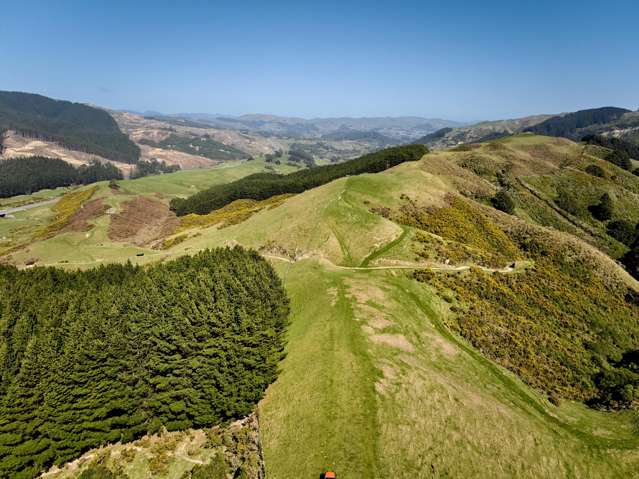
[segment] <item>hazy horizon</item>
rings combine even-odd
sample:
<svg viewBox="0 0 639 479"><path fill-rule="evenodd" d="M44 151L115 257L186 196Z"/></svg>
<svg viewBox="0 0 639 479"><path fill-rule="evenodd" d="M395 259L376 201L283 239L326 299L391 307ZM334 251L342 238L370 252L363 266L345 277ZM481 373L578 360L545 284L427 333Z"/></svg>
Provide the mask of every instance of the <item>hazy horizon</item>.
<svg viewBox="0 0 639 479"><path fill-rule="evenodd" d="M603 9L598 1L537 2L534 9L495 0L475 5L408 2L371 6L364 2L305 4L297 2L245 3L241 6L194 1L177 5L143 1L132 5L121 0L99 5L67 0L62 2L28 1L5 5L0 35L3 67L0 71L0 89L24 91L121 110L154 111L166 113L203 112L228 115L267 114L305 118L415 116L465 122L511 118L547 113L557 113L610 105L637 110L639 94L635 85L639 70L635 49L639 39L636 23L639 6L627 0L608 2Z"/></svg>

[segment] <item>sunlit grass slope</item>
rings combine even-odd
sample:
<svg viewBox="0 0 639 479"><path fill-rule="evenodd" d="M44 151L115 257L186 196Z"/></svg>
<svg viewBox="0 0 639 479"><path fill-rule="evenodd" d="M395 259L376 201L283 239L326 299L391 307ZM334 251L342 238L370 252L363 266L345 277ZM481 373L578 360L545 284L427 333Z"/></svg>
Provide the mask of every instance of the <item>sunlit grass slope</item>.
<svg viewBox="0 0 639 479"><path fill-rule="evenodd" d="M262 209L241 223L223 227L194 227L174 234L187 235L163 251L145 250L145 257L133 256L140 249L126 244L110 244L101 235L110 218L99 217L89 239L66 236L31 245L29 253L53 264L66 257L86 258L88 266L100 258L106 261L146 262L195 252L207 247L238 243L258 249L274 262L291 298L291 320L285 357L278 380L271 385L259 407L262 444L268 478L318 477L328 467L336 470L340 478L411 477L553 478L632 477L639 466L638 418L634 412L601 412L568 400L555 405L445 327L452 322L450 305L434 287L413 280L408 266L447 268L474 266L479 250L467 249L449 266L436 254L426 254L421 230L395 222L393 214L410 201L427 209L446 206L448 193L459 192L485 205L499 188L495 174L507 164L513 176L524 178L550 175L567 167L565 158L581 158L581 146L563 140L523 136L464 151L436 153L378 174L344 178L284 200L279 207ZM604 239L582 219L563 216L547 204L553 200L551 194L534 197L521 186L515 213L527 222L551 225L596 244ZM162 185L123 183L124 192L153 194L158 187L164 195L186 195L194 180L168 175L160 178ZM515 268L510 272L493 274L526 274L526 268ZM509 250L499 260L510 264ZM116 194L106 201L120 202ZM447 242L434 234L433 241ZM19 263L26 254L13 257Z"/></svg>

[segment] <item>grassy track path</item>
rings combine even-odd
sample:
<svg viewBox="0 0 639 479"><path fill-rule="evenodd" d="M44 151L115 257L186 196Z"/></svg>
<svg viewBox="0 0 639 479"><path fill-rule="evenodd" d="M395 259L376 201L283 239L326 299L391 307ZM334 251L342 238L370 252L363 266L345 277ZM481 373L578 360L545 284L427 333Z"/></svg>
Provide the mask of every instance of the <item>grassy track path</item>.
<svg viewBox="0 0 639 479"><path fill-rule="evenodd" d="M360 267L367 267L370 262L382 256L391 249L402 242L405 239L409 232L409 228L402 226L402 231L400 235L395 239L389 242L377 249L373 251L361 261Z"/></svg>

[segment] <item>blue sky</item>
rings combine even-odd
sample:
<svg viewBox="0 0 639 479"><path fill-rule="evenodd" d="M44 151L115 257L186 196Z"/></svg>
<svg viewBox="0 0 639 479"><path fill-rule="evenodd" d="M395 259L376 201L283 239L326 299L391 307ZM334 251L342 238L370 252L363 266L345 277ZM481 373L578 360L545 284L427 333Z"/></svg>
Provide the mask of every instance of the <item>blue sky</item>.
<svg viewBox="0 0 639 479"><path fill-rule="evenodd" d="M0 24L0 89L36 92L49 96L125 109L236 114L260 112L308 117L325 116L414 115L464 120L505 118L609 105L639 109L639 1L452 1L341 2L267 1L218 2L210 1L21 1L3 2Z"/></svg>

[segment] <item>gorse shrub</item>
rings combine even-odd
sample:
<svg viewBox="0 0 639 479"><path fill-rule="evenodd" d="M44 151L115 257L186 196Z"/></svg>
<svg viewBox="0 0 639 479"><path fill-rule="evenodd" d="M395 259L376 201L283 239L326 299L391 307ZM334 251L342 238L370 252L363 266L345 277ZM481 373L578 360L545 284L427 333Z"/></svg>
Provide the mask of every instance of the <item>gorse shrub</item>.
<svg viewBox="0 0 639 479"><path fill-rule="evenodd" d="M454 314L447 321L450 328L468 340L486 355L516 373L528 384L550 395L602 405L610 402L607 398L615 386L600 381L600 375L609 370L617 377L624 376L633 386L637 377L616 370L618 359L625 353L639 347L639 306L628 300L627 289L623 284L605 282L587 260L567 246L554 244L552 239L544 239L524 232L514 237L524 257L534 261L534 267L519 274L494 274L475 269L463 274L435 275L415 273L417 279L430 284L453 299ZM612 406L621 407L630 403L619 400Z"/></svg>
<svg viewBox="0 0 639 479"><path fill-rule="evenodd" d="M627 373L628 366L620 363L623 356L639 348L639 301L636 293L621 282L601 273L594 259L574 246L535 229L511 226L504 230L468 199L454 198L449 200L449 205L438 209L420 208L412 203L403 206L394 216L398 221L431 234L419 233L414 236L419 242L427 242L427 251L437 251L441 258L464 263L469 261L482 266L503 266L517 260L529 260L533 266L518 273L493 273L474 268L462 273L436 274L426 271L414 272L415 278L436 288L443 300L451 305L451 314L445 318L449 327L469 341L484 354L519 375L525 382L555 398L568 398L603 407L625 407L636 404L637 375ZM639 255L628 254L628 263L639 274Z"/></svg>
<svg viewBox="0 0 639 479"><path fill-rule="evenodd" d="M632 246L639 238L639 225L636 225L626 220L617 220L615 221L611 221L607 226L607 233L616 240L628 246Z"/></svg>
<svg viewBox="0 0 639 479"><path fill-rule="evenodd" d="M405 204L394 218L398 222L423 230L443 238L444 242L438 247L429 236L417 235L418 241L427 245L426 251L437 251L439 256L438 260L464 261L473 260L487 266L502 267L507 263L519 258L520 253L517 247L500 227L496 225L471 202L463 198L451 195L447 199L450 206L433 210L420 207L412 202Z"/></svg>
<svg viewBox="0 0 639 479"><path fill-rule="evenodd" d="M594 218L600 221L606 221L611 219L614 210L612 198L605 192L600 198L599 203L592 205L588 208Z"/></svg>
<svg viewBox="0 0 639 479"><path fill-rule="evenodd" d="M52 210L55 215L48 224L37 231L35 237L38 238L46 238L53 235L65 227L71 219L93 195L97 190L97 186L87 188L68 192L53 206Z"/></svg>
<svg viewBox="0 0 639 479"><path fill-rule="evenodd" d="M288 302L280 281L268 263L255 253L238 248L208 251L145 269L128 264L106 266L84 272L67 272L51 268L37 268L23 272L11 267L0 267L0 324L3 332L0 350L0 477L33 477L47 467L76 458L86 450L111 442L128 442L148 432L209 426L250 413L276 375L277 365L283 354L283 336L288 314Z"/></svg>
<svg viewBox="0 0 639 479"><path fill-rule="evenodd" d="M599 166L595 164L591 164L591 165L586 166L585 171L591 175L596 177L603 178L605 177L605 173L603 169Z"/></svg>
<svg viewBox="0 0 639 479"><path fill-rule="evenodd" d="M515 209L515 204L511 197L505 190L500 190L491 200L492 205L497 209L509 214L513 214Z"/></svg>

